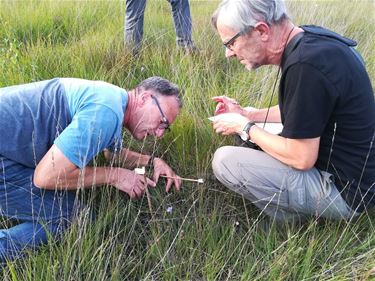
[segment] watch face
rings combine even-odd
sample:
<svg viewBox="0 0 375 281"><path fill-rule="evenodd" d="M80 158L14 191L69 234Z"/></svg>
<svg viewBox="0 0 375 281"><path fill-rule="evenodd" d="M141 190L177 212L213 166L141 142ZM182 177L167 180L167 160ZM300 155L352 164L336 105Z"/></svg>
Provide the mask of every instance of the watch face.
<svg viewBox="0 0 375 281"><path fill-rule="evenodd" d="M240 131L242 132L239 134L241 139L244 141L247 141L249 138L248 134L244 131Z"/></svg>

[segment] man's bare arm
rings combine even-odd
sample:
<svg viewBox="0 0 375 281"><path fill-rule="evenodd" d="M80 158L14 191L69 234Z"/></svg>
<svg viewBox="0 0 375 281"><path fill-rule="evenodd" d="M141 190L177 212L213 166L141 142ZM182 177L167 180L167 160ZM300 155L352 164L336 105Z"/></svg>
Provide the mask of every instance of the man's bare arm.
<svg viewBox="0 0 375 281"><path fill-rule="evenodd" d="M306 170L312 168L317 160L320 142L320 137L305 139L292 139L272 134L257 126L252 126L249 131L250 139L254 142L267 153L285 164L300 170ZM217 133L225 135L232 135L241 133L242 130L249 121L249 119L239 114L235 114L231 115L224 115L213 123L213 127Z"/></svg>
<svg viewBox="0 0 375 281"><path fill-rule="evenodd" d="M253 126L250 133L251 139L267 153L287 165L300 170L307 170L312 168L317 160L320 142L320 138L300 139L291 139L271 134L260 128L255 126Z"/></svg>
<svg viewBox="0 0 375 281"><path fill-rule="evenodd" d="M242 115L246 117L250 120L256 122L264 122L266 118L267 117L267 123L268 122L281 122L281 118L279 106L275 104L275 106L268 108L259 109L251 110L247 110L245 107L242 112ZM268 117L267 115L267 111L268 113Z"/></svg>
<svg viewBox="0 0 375 281"><path fill-rule="evenodd" d="M35 185L40 188L45 189L54 190L58 189L63 190L75 190L81 188L90 188L95 186L109 184L114 186L118 189L127 193L132 198L141 196L147 186L155 186L156 184L149 179L143 176L137 175L132 171L118 167L87 167L80 169L66 157L56 145L53 145L50 149L38 164L35 170L33 180Z"/></svg>

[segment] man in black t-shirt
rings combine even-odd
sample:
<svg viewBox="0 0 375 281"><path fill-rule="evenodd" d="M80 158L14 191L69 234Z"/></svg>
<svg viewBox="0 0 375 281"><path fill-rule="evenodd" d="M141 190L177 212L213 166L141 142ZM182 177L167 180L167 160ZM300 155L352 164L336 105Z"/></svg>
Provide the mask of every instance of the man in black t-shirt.
<svg viewBox="0 0 375 281"><path fill-rule="evenodd" d="M219 148L215 153L213 161L213 170L216 176L224 185L246 197L267 214L281 220L312 215L340 219L348 219L375 205L375 151L373 147L375 132L375 105L372 87L362 59L354 49L355 42L326 29L314 26L305 26L297 27L288 19L283 0L246 0L232 1L224 0L211 19L226 48L226 57L235 57L249 70L268 64L280 66L282 73L279 91L279 105L270 108L250 111L243 108L234 100L226 97L214 97L217 104L215 121L213 126L216 132L225 135L240 135L243 140L255 143L262 151L241 147L228 146ZM282 122L283 129L280 135L272 135L253 122L271 122Z"/></svg>

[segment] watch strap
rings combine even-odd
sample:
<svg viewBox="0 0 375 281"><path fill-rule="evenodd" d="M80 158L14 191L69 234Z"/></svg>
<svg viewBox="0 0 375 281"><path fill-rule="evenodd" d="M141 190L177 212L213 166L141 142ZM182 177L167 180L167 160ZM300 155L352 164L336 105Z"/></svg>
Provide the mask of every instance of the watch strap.
<svg viewBox="0 0 375 281"><path fill-rule="evenodd" d="M251 139L249 133L252 126L256 125L255 122L248 122L243 129L243 133L244 132L247 134L248 138L247 140L250 140Z"/></svg>

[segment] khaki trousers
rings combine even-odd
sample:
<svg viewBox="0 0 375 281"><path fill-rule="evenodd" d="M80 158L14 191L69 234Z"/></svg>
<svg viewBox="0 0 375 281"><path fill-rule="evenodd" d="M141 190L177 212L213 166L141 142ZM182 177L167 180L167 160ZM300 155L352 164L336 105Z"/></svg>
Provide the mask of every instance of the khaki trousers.
<svg viewBox="0 0 375 281"><path fill-rule="evenodd" d="M306 171L297 170L284 164L262 151L249 148L234 146L225 146L220 148L215 152L212 165L214 173L218 180L231 190L242 195L269 216L277 220L304 220L310 216L322 217L334 219L348 219L359 214L350 208L341 196L332 179L332 175L314 168Z"/></svg>

